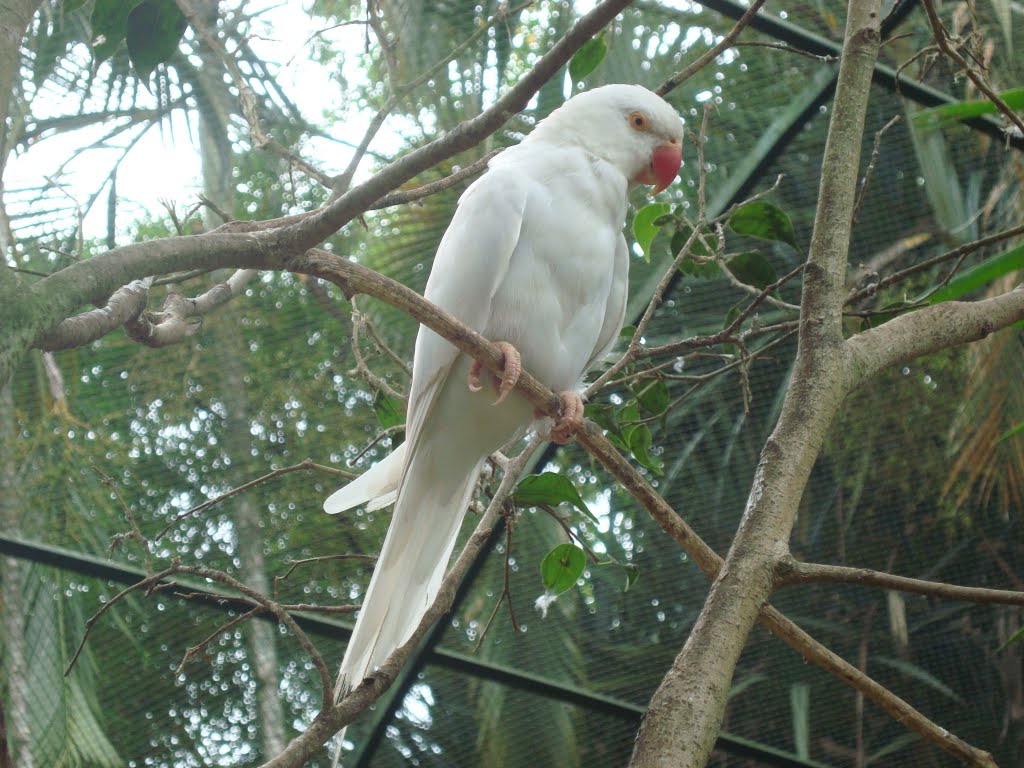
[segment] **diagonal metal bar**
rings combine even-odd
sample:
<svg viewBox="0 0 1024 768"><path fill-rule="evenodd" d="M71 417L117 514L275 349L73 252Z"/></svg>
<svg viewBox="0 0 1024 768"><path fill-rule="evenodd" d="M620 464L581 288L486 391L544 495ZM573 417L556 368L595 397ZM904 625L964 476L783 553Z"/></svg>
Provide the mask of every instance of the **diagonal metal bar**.
<svg viewBox="0 0 1024 768"><path fill-rule="evenodd" d="M419 651L417 669L409 671L404 680L406 690L423 666L437 666L596 711L634 721L643 715L644 707L623 700L551 681L507 666L481 660L460 652L434 647L447 625L440 621ZM143 568L63 548L6 535L0 535L0 555L25 560L83 576L125 584L134 584L147 577ZM754 758L767 765L789 768L830 768L820 763L801 759L791 754L760 743L722 733L716 748L733 755ZM175 577L172 581L191 592L219 598L203 603L211 609L244 613L252 607L248 602L223 597L201 581ZM305 615L293 615L305 631L321 636L348 639L352 626L336 619ZM501 533L502 525L498 525L487 550L492 550ZM469 573L459 593L464 595L472 583ZM400 703L404 696L396 693L391 700ZM478 572L483 563L482 557L473 566ZM364 751L367 760L373 753L373 749ZM389 714L392 708L388 706L379 708ZM275 620L263 614L259 619Z"/></svg>
<svg viewBox="0 0 1024 768"><path fill-rule="evenodd" d="M444 652L436 647L448 626L447 618L442 618L434 626L393 683L385 702L380 703L370 723L369 735L357 749L352 764L353 768L367 768L383 738L387 726L403 702L409 690L428 661L436 661L436 657ZM505 521L501 518L492 530L489 540L476 559L472 562L455 595L450 613L454 614L463 603L496 544L504 534ZM550 444L526 469L530 472L551 450Z"/></svg>
<svg viewBox="0 0 1024 768"><path fill-rule="evenodd" d="M768 14L760 13L752 20L751 25L754 29L793 46L817 55L839 57L842 51L841 43L818 35L790 22ZM939 106L957 103L957 98L903 75L897 76L896 70L884 64L876 64L874 78L876 84L927 107ZM1024 136L1008 135L997 118L989 114L982 117L963 121L966 125L1024 152ZM917 2L910 1L899 4L883 25L881 32L884 41L902 21L917 8ZM708 0L702 4L735 21L748 9L736 0Z"/></svg>

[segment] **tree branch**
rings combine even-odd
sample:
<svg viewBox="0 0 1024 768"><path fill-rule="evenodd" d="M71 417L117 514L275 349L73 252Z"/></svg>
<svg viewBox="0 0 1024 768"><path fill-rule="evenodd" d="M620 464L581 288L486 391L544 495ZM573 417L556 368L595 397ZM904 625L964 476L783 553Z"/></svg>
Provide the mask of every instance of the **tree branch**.
<svg viewBox="0 0 1024 768"><path fill-rule="evenodd" d="M984 338L995 331L1024 319L1024 284L1013 290L995 297L974 302L945 302L897 317L882 325L855 335L845 342L850 377L855 387L886 368L932 352Z"/></svg>
<svg viewBox="0 0 1024 768"><path fill-rule="evenodd" d="M664 96L673 90L727 49L733 46L740 33L752 20L764 4L765 0L755 0L737 21L731 30L715 45L682 70L673 75L654 91L660 96Z"/></svg>
<svg viewBox="0 0 1024 768"><path fill-rule="evenodd" d="M651 700L639 732L630 764L633 768L649 768L669 764L695 768L705 764L721 724L730 683L750 631L773 588L774 565L784 555L803 491L825 436L846 392L842 351L842 300L863 129L872 76L880 41L880 0L850 0L844 46L823 159L816 217L804 276L798 349L790 383L779 419L761 454L744 513L729 555L716 577L692 632Z"/></svg>
<svg viewBox="0 0 1024 768"><path fill-rule="evenodd" d="M264 764L261 768L301 768L323 744L381 696L393 682L434 623L450 610L458 587L470 565L480 553L488 540L502 507L527 459L539 443L535 442L507 465L500 485L473 533L444 579L434 602L426 612L410 640L391 654L385 662L348 693L339 704L322 708L308 728L299 736L290 742L284 751Z"/></svg>
<svg viewBox="0 0 1024 768"><path fill-rule="evenodd" d="M365 293L387 302L430 328L498 374L505 357L492 343L432 305L411 289L346 259L324 251L311 251L292 261L290 268L332 281L348 294ZM770 606L762 608L761 619L766 627L810 661L855 687L884 710L944 750L973 765L986 765L986 754L959 739L928 719L910 705L818 643ZM663 529L676 540L703 572L712 578L717 577L723 560L691 529L612 445L593 422L587 421L577 436L578 441L652 516ZM561 404L559 399L524 369L515 389L534 406L548 415L557 416Z"/></svg>
<svg viewBox="0 0 1024 768"><path fill-rule="evenodd" d="M968 587L907 577L861 568L802 562L788 556L781 561L777 570L777 583L781 586L823 582L856 584L947 599L980 603L988 603L1024 606L1024 592L976 587Z"/></svg>
<svg viewBox="0 0 1024 768"><path fill-rule="evenodd" d="M196 298L190 299L176 293L169 293L160 312L144 312L126 322L125 329L130 338L149 347L161 347L178 343L198 330L201 324L197 319L207 314L241 294L245 286L259 271L252 269L241 269L235 271L225 282L217 284Z"/></svg>
<svg viewBox="0 0 1024 768"><path fill-rule="evenodd" d="M395 161L369 179L311 215L276 230L238 233L220 232L135 243L70 266L36 283L12 301L0 303L0 326L11 330L0 337L0 385L6 382L15 363L40 335L49 331L92 296L109 295L130 281L153 275L203 268L214 269L222 267L280 269L287 258L297 256L340 229L386 194L424 170L476 144L501 127L509 117L525 108L538 89L570 59L573 53L628 5L630 0L605 0L576 22L556 44L535 63L534 67L488 109L441 137Z"/></svg>
<svg viewBox="0 0 1024 768"><path fill-rule="evenodd" d="M50 352L80 347L99 339L143 312L147 303L150 281L147 279L133 281L115 291L105 305L64 320L55 328L38 339L34 346L44 351Z"/></svg>

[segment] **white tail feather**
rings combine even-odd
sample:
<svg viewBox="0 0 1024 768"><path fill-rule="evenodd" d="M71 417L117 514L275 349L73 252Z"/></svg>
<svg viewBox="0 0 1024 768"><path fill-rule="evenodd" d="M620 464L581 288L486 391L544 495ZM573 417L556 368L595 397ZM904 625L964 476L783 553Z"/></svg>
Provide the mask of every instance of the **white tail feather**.
<svg viewBox="0 0 1024 768"><path fill-rule="evenodd" d="M405 459L406 448L404 442L388 456L373 466L359 477L334 493L324 501L324 510L329 514L335 514L366 503L368 511L376 510L394 503Z"/></svg>
<svg viewBox="0 0 1024 768"><path fill-rule="evenodd" d="M357 685L394 651L408 641L438 593L483 461L475 458L475 465L463 466L443 479L454 479L454 484L438 482L435 462L428 457L426 461L414 460L401 490L390 528L363 601L360 613L339 672L336 694L338 700L351 688Z"/></svg>

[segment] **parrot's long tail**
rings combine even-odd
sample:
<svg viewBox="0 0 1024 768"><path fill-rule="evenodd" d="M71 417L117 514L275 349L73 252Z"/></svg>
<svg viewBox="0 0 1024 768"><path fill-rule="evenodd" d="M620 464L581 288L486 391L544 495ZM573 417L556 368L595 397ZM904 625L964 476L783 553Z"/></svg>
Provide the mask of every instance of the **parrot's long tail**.
<svg viewBox="0 0 1024 768"><path fill-rule="evenodd" d="M452 451L430 450L430 445L420 445L421 450L413 451L399 489L394 514L341 666L335 688L335 700L339 701L398 648L409 640L438 593L484 460L480 455Z"/></svg>
<svg viewBox="0 0 1024 768"><path fill-rule="evenodd" d="M329 514L335 514L360 505L366 504L367 511L372 511L389 505L395 502L406 453L406 443L403 443L390 454L354 480L331 495L324 501L324 510Z"/></svg>

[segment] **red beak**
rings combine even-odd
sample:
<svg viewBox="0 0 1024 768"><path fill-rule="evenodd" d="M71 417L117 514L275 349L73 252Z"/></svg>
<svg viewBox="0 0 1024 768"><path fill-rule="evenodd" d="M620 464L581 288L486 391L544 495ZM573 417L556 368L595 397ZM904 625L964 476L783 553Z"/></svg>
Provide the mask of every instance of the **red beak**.
<svg viewBox="0 0 1024 768"><path fill-rule="evenodd" d="M674 142L657 147L652 154L650 165L636 177L635 181L640 183L653 185L652 195L659 193L668 187L677 177L682 161L682 149L679 143Z"/></svg>

